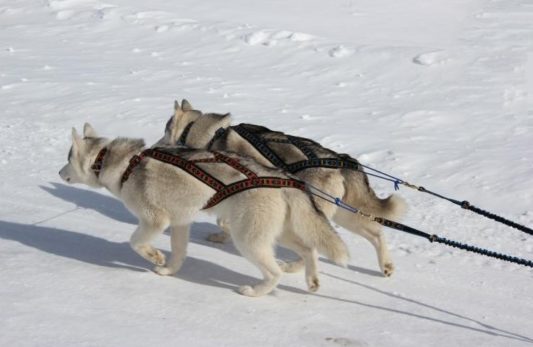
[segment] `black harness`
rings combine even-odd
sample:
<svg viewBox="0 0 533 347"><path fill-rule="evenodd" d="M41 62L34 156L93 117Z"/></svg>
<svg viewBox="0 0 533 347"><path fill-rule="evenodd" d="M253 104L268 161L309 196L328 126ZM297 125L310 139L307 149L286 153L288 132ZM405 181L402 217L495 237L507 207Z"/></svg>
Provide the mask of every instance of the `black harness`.
<svg viewBox="0 0 533 347"><path fill-rule="evenodd" d="M268 138L266 135L276 133L265 127L243 123L229 128L236 132L276 167L281 168L293 174L305 169L313 168L349 169L363 171L358 161L345 154L338 154L330 150L325 149L328 153L328 157L319 157L315 151L316 147L324 149L321 145L316 142L309 139L293 136L283 134L284 138ZM269 143L280 143L291 144L300 150L308 159L292 163L286 163L269 145Z"/></svg>
<svg viewBox="0 0 533 347"><path fill-rule="evenodd" d="M360 171L364 171L358 161L346 154L339 154L335 152L324 148L316 142L310 139L287 135L273 131L265 127L251 124L242 123L228 128L219 128L206 146L206 149L210 150L214 143L219 139L227 134L228 129L234 130L274 166L282 169L293 174L305 169L312 168L348 169ZM268 143L282 143L292 145L299 149L308 159L290 163L285 162ZM187 124L176 144L186 146L187 137L194 122L194 121ZM319 157L315 151L318 147L328 152L328 157ZM282 134L282 138L268 138L268 134Z"/></svg>
<svg viewBox="0 0 533 347"><path fill-rule="evenodd" d="M182 133L180 136L180 137L177 142L177 145L185 145L187 137L190 131L190 130L194 123L194 121L189 122L187 125L182 132Z"/></svg>

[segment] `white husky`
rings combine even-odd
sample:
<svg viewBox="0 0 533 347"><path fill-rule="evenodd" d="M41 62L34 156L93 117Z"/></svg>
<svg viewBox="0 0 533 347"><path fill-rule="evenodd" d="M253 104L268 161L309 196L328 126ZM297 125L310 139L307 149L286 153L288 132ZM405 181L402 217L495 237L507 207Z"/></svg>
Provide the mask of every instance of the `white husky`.
<svg viewBox="0 0 533 347"><path fill-rule="evenodd" d="M332 158L348 161L353 165L357 165L357 161L349 156L336 153L309 139L287 135L281 132L254 125L243 125L231 126L231 114L206 114L194 109L187 100L183 100L181 105L176 101L174 114L167 123L164 137L156 144L161 145L173 145L180 143L192 148L230 151L251 157L265 166L282 168L288 164L289 170L302 180L336 197L341 197L343 201L369 214L390 219L396 219L402 216L406 209L404 201L395 194L383 199L378 198L369 184L366 174L361 169L335 168L319 165L302 169L296 172L290 170L290 166L309 158L307 149L319 159ZM320 199L314 198L314 202L326 216L345 228L364 237L375 247L382 272L385 276L390 276L395 269L389 255L381 225L337 207ZM277 160L270 159L253 143L252 139L242 132L242 128L257 130L266 142L268 150ZM219 225L226 233L212 234L208 239L212 241L223 242L228 232L227 220L219 220Z"/></svg>
<svg viewBox="0 0 533 347"><path fill-rule="evenodd" d="M67 163L58 174L68 183L81 183L94 187L105 187L125 204L128 209L139 218L139 224L130 240L132 248L142 257L156 265L154 271L161 275L171 275L179 270L185 257L189 234L189 228L195 216L206 204L215 193L213 189L182 169L148 156L143 158L132 168L129 160L145 150L143 140L119 138L113 140L97 136L90 124L85 124L83 139L73 128L72 133L72 144ZM297 253L305 262L307 284L310 291L315 291L319 288L315 249L340 265L346 265L348 258L347 247L329 224L327 220L314 206L310 198L304 191L293 188L254 188L235 194L206 210L215 214L220 218L231 221L231 235L237 249L262 272L264 280L255 286L244 285L239 288L240 293L249 296L260 296L269 293L276 287L283 270L291 270L290 264L281 264L276 261L273 248L277 242ZM202 169L223 182L230 182L240 179L242 174L226 164L208 162L214 155L208 151L175 148L174 152L187 161L200 160ZM224 154L236 160L244 167L260 176L287 178L280 170L263 167L254 161L231 154ZM150 242L170 225L172 255L167 262L163 253L151 246ZM123 175L128 169L128 176Z"/></svg>

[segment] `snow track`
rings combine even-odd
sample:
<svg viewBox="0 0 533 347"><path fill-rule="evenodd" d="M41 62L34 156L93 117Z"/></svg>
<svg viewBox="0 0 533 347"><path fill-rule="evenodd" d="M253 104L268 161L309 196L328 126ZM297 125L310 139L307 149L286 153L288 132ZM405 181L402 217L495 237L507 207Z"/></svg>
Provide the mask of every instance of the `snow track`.
<svg viewBox="0 0 533 347"><path fill-rule="evenodd" d="M388 280L379 275L375 254L367 242L338 229L352 251L350 265L346 270L321 261L321 288L317 294L307 294L303 274L285 275L274 294L255 300L237 295L235 288L260 276L230 245L215 245L204 240L216 227L213 219L203 215L194 225L189 255L181 272L169 279L152 274L149 265L130 250L127 242L137 221L121 204L106 193L61 183L57 173L65 162L70 144L70 128L89 120L104 135L142 137L150 144L160 137L176 98L187 98L202 111L232 112L235 122L256 123L297 135L310 137L335 150L352 154L364 163L453 198L468 200L480 207L531 227L533 223L533 115L527 92L526 67L533 48L533 6L526 0L446 0L388 2L364 0L342 1L255 1L229 0L222 5L215 1L63 0L0 1L0 265L0 346L144 346L148 344L191 346L444 346L456 345L525 346L533 344L530 322L533 318L532 270L435 244L388 229L386 233L397 272ZM411 206L404 223L451 239L533 260L533 237L403 187L400 193ZM392 184L371 178L371 185L383 196L392 192ZM169 236L162 235L156 245L168 252ZM294 255L280 249L280 258L290 258Z"/></svg>

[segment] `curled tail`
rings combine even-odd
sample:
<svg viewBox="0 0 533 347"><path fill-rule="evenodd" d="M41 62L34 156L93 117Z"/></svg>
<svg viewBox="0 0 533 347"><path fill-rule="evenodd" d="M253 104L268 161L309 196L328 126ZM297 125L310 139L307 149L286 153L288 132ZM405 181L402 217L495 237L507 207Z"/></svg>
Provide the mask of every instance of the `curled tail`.
<svg viewBox="0 0 533 347"><path fill-rule="evenodd" d="M380 199L376 196L377 202L376 200L377 205L373 214L389 219L398 219L402 217L405 213L407 209L407 205L404 200L400 196L395 194L391 194L391 195L384 199Z"/></svg>
<svg viewBox="0 0 533 347"><path fill-rule="evenodd" d="M361 210L363 212L377 216L395 220L401 218L407 210L407 205L401 197L395 194L392 194L386 198L380 199L369 185L368 179L364 173L349 171L343 174L344 178L345 194L343 200L350 205Z"/></svg>
<svg viewBox="0 0 533 347"><path fill-rule="evenodd" d="M349 253L346 245L330 224L324 214L316 209L313 204L310 197L304 193L298 194L294 194L294 192L290 192L290 217L293 230L306 246L317 249L319 253L341 266L346 266L349 259Z"/></svg>

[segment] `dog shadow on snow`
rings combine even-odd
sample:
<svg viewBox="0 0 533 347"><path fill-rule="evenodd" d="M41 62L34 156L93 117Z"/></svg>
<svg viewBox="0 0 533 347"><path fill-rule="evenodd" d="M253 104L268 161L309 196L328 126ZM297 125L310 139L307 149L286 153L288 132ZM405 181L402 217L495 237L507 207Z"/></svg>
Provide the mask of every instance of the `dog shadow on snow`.
<svg viewBox="0 0 533 347"><path fill-rule="evenodd" d="M99 237L62 229L32 224L23 224L4 221L0 221L0 239L14 241L29 247L34 248L43 252L93 265L142 272L150 271L153 265L136 254L130 247L128 242L113 242ZM176 277L183 280L199 284L236 290L239 285L257 282L257 279L231 270L217 264L204 260L188 256ZM282 289L294 292L302 292L295 288L281 286ZM164 252L168 258L170 252ZM155 278L160 276L154 273Z"/></svg>
<svg viewBox="0 0 533 347"><path fill-rule="evenodd" d="M0 238L17 242L40 251L94 265L138 271L149 271L152 265L133 252L127 242L115 242L91 235L34 224L32 225L0 221ZM413 310L401 310L389 307L366 303L358 300L338 298L316 293L310 294L303 290L283 285L277 287L282 290L310 295L329 300L371 308L403 316L420 319L488 335L516 340L533 344L533 339L512 332L506 331L471 318L448 311L439 307L401 296L349 279L323 273L322 275L346 282L413 305ZM199 284L235 290L239 285L257 282L257 279L231 270L212 262L188 256L176 277L183 280ZM75 204L79 207L94 210L108 217L125 223L136 224L136 220L118 200L98 193L60 184L52 183L53 188L43 186L42 189L57 197ZM204 239L207 235L219 231L215 225L208 223L194 223L191 232L191 242L219 249L234 254L239 254L231 244L214 244ZM463 324L449 320L427 316L416 312L419 308L429 309L433 311L467 321ZM376 276L379 272L351 266L353 270L369 275ZM277 254L283 258L295 258L288 250Z"/></svg>

